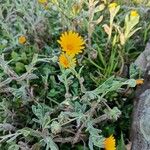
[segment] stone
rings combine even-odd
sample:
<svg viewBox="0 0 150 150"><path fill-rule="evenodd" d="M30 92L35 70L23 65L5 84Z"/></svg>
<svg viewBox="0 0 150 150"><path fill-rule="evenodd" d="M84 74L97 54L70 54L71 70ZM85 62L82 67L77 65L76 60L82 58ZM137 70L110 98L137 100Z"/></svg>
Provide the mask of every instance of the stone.
<svg viewBox="0 0 150 150"><path fill-rule="evenodd" d="M148 66L150 66L150 39L146 46L145 50L139 55L135 62L135 65L144 72L147 70Z"/></svg>
<svg viewBox="0 0 150 150"><path fill-rule="evenodd" d="M150 41L149 41L146 46L145 50L141 53L135 62L135 64L144 74L144 84L140 86L137 87L135 94L134 104L133 113L132 117L133 117L132 121L131 134L131 144L132 142L131 150L150 150Z"/></svg>
<svg viewBox="0 0 150 150"><path fill-rule="evenodd" d="M135 95L136 95L134 101L133 118L131 130L131 144L132 142L131 150L150 150L150 75L148 75L148 72L150 67L148 67L144 77L144 84L138 87L137 87Z"/></svg>

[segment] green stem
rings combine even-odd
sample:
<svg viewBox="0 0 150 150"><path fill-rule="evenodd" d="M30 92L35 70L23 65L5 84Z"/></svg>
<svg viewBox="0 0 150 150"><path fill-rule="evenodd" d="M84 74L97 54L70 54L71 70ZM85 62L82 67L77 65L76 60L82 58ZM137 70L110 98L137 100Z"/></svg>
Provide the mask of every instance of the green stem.
<svg viewBox="0 0 150 150"><path fill-rule="evenodd" d="M82 94L83 92L84 94L86 90L83 84L83 79L81 78L79 73L77 73L75 69L72 69L72 73L75 75L79 82Z"/></svg>

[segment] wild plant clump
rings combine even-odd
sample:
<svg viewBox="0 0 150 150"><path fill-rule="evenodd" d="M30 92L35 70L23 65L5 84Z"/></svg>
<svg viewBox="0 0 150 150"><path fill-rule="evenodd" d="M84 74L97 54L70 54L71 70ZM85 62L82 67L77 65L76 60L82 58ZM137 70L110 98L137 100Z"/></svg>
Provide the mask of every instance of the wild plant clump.
<svg viewBox="0 0 150 150"><path fill-rule="evenodd" d="M3 0L0 4L0 102L0 150L49 150L68 150L72 149L79 150L96 150L100 149L111 150L120 150L124 148L126 143L129 143L129 137L128 132L130 124L130 118L132 107L132 102L134 87L143 83L140 70L132 62L144 48L147 38L149 34L150 26L147 22L143 21L144 14L140 7L132 3L129 5L119 2L111 2L107 0L31 0ZM141 6L147 9L149 4L146 6Z"/></svg>

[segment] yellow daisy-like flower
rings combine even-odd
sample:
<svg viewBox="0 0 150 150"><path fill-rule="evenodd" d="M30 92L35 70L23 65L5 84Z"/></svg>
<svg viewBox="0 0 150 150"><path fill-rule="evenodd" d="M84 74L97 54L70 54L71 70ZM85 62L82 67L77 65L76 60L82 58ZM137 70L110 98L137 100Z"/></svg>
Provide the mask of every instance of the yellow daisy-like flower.
<svg viewBox="0 0 150 150"><path fill-rule="evenodd" d="M27 39L26 38L26 37L22 35L22 37L21 35L18 39L19 44L25 44Z"/></svg>
<svg viewBox="0 0 150 150"><path fill-rule="evenodd" d="M41 4L45 4L49 1L45 0L39 0L37 1Z"/></svg>
<svg viewBox="0 0 150 150"><path fill-rule="evenodd" d="M62 51L66 52L67 55L71 56L75 56L77 54L81 53L85 47L84 45L85 43L83 39L78 33L71 31L67 32L66 32L61 35L60 40L58 40L58 43L61 45Z"/></svg>
<svg viewBox="0 0 150 150"><path fill-rule="evenodd" d="M138 17L139 15L137 11L136 10L132 10L130 13L130 17Z"/></svg>
<svg viewBox="0 0 150 150"><path fill-rule="evenodd" d="M137 79L136 81L136 85L142 85L144 83L144 79Z"/></svg>
<svg viewBox="0 0 150 150"><path fill-rule="evenodd" d="M68 54L62 53L59 57L59 62L62 67L66 69L66 68L70 68L75 66L76 64L76 59L73 57L66 55Z"/></svg>
<svg viewBox="0 0 150 150"><path fill-rule="evenodd" d="M106 138L104 142L104 146L105 150L116 150L116 148L115 139L113 135L109 136L111 137Z"/></svg>
<svg viewBox="0 0 150 150"><path fill-rule="evenodd" d="M110 10L114 10L118 5L117 3L113 2L114 3L110 3L108 7L109 7Z"/></svg>

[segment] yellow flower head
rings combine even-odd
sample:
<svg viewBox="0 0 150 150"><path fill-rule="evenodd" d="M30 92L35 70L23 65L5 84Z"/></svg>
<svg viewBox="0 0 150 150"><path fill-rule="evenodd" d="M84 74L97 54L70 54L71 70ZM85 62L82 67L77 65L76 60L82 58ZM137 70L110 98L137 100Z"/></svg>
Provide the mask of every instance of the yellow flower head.
<svg viewBox="0 0 150 150"><path fill-rule="evenodd" d="M37 1L41 4L45 4L49 1L45 0L39 0Z"/></svg>
<svg viewBox="0 0 150 150"><path fill-rule="evenodd" d="M114 3L110 3L108 7L109 7L109 10L113 10L119 5L117 3L113 2Z"/></svg>
<svg viewBox="0 0 150 150"><path fill-rule="evenodd" d="M136 85L142 85L144 83L144 79L137 79L136 81Z"/></svg>
<svg viewBox="0 0 150 150"><path fill-rule="evenodd" d="M106 138L104 142L104 146L105 150L116 150L116 148L115 139L113 135L109 136L111 137Z"/></svg>
<svg viewBox="0 0 150 150"><path fill-rule="evenodd" d="M130 17L138 17L139 15L137 11L136 10L132 10L130 13Z"/></svg>
<svg viewBox="0 0 150 150"><path fill-rule="evenodd" d="M58 40L58 43L61 45L62 51L66 52L67 55L71 56L75 56L77 54L81 53L84 48L85 48L84 45L85 43L83 39L78 33L71 31L67 32L66 32L61 35L60 40Z"/></svg>
<svg viewBox="0 0 150 150"><path fill-rule="evenodd" d="M72 57L67 55L68 54L62 53L59 57L59 61L60 65L64 68L70 68L75 66L76 64L76 59Z"/></svg>
<svg viewBox="0 0 150 150"><path fill-rule="evenodd" d="M25 44L27 39L26 38L26 37L22 35L22 37L21 35L18 39L19 44Z"/></svg>

